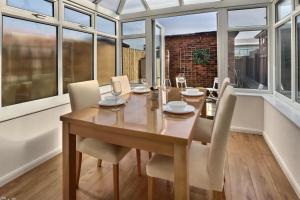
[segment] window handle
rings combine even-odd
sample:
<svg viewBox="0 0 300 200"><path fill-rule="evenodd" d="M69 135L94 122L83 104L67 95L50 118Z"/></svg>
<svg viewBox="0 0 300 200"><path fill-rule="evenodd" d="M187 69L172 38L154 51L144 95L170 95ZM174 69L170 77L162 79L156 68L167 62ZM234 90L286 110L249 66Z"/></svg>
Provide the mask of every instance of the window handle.
<svg viewBox="0 0 300 200"><path fill-rule="evenodd" d="M35 17L40 19L44 19L48 16L42 14L36 13L34 13L33 16L35 16Z"/></svg>
<svg viewBox="0 0 300 200"><path fill-rule="evenodd" d="M88 27L84 25L79 25L79 27L81 27L83 29L87 29Z"/></svg>

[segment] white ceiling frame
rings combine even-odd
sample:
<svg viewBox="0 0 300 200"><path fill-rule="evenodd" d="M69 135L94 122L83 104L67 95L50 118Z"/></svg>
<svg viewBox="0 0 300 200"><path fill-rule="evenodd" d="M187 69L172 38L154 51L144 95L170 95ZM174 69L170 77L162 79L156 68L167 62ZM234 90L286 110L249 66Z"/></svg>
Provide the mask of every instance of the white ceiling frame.
<svg viewBox="0 0 300 200"><path fill-rule="evenodd" d="M95 0L94 2L95 4L99 4L102 0Z"/></svg>
<svg viewBox="0 0 300 200"><path fill-rule="evenodd" d="M116 14L120 14L123 10L124 6L126 2L126 0L120 0L120 4L119 2L118 8L116 12L118 13Z"/></svg>
<svg viewBox="0 0 300 200"><path fill-rule="evenodd" d="M123 14L119 16L121 21L122 20L126 20L141 19L149 17L154 17L168 15L176 15L176 13L180 13L192 11L191 12L195 11L204 10L210 9L208 10L214 10L222 8L226 8L243 7L241 6L249 7L266 5L268 3L272 2L272 0L238 0L240 1L232 0L222 0L218 2L199 3L197 4L184 4L183 6L179 6L167 8L158 9L140 12L135 13Z"/></svg>
<svg viewBox="0 0 300 200"><path fill-rule="evenodd" d="M179 5L182 6L184 5L184 0L179 0Z"/></svg>
<svg viewBox="0 0 300 200"><path fill-rule="evenodd" d="M146 10L146 11L149 10L150 10L149 4L148 4L146 0L141 0L142 3Z"/></svg>

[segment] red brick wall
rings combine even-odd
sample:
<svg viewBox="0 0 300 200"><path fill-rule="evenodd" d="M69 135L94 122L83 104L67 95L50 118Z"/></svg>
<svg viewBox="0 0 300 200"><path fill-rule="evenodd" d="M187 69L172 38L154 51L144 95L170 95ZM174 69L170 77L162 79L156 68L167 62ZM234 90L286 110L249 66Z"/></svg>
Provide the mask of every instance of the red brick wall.
<svg viewBox="0 0 300 200"><path fill-rule="evenodd" d="M183 35L165 36L166 62L166 78L168 75L168 73L174 87L176 85L175 78L178 74L182 73L186 76L188 86L197 87L212 87L214 79L217 75L217 32L207 32L203 33L199 33ZM193 58L192 53L197 49L203 49L208 48L210 52L210 59L208 65L198 65L193 63Z"/></svg>

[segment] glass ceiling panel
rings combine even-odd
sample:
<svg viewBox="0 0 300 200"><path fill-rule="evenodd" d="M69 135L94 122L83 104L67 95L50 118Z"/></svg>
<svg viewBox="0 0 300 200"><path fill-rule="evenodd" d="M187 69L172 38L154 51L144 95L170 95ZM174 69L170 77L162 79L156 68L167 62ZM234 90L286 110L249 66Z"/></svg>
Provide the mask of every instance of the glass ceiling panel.
<svg viewBox="0 0 300 200"><path fill-rule="evenodd" d="M150 9L158 9L170 7L179 6L179 1L177 0L169 0L165 1L159 0L147 0L148 6L149 4Z"/></svg>
<svg viewBox="0 0 300 200"><path fill-rule="evenodd" d="M218 2L222 0L184 0L184 4L188 4L186 5L191 4L199 4L203 3Z"/></svg>
<svg viewBox="0 0 300 200"><path fill-rule="evenodd" d="M99 4L100 6L110 10L114 12L116 12L118 8L118 6L120 2L120 0L102 0Z"/></svg>
<svg viewBox="0 0 300 200"><path fill-rule="evenodd" d="M138 12L145 11L145 8L141 1L142 0L126 0L124 7L122 11L122 14L133 13Z"/></svg>

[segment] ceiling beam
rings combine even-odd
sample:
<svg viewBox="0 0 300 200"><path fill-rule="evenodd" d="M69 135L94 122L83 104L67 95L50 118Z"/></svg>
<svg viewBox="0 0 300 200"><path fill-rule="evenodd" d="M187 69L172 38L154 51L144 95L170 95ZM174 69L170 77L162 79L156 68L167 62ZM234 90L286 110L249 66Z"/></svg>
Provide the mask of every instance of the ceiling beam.
<svg viewBox="0 0 300 200"><path fill-rule="evenodd" d="M117 14L121 14L122 11L126 2L126 0L120 0L120 2L117 10Z"/></svg>
<svg viewBox="0 0 300 200"><path fill-rule="evenodd" d="M141 0L142 3L146 10L150 10L150 8L146 0Z"/></svg>
<svg viewBox="0 0 300 200"><path fill-rule="evenodd" d="M99 4L102 0L95 0L94 2L95 4Z"/></svg>
<svg viewBox="0 0 300 200"><path fill-rule="evenodd" d="M179 5L182 6L184 5L184 0L179 0Z"/></svg>
<svg viewBox="0 0 300 200"><path fill-rule="evenodd" d="M242 7L247 8L247 7L251 8L254 6L258 7L261 6L265 6L271 2L271 0L250 0L252 1L246 0L221 0L223 1L215 2L211 2L195 4L186 4L182 6L173 7L169 8L155 9L152 10L139 12L135 13L123 14L118 17L120 17L119 19L123 21L135 19L141 19L149 17L155 17L170 16L181 15L184 13L190 13L195 12L193 13L206 12L214 12L222 8L231 8Z"/></svg>

